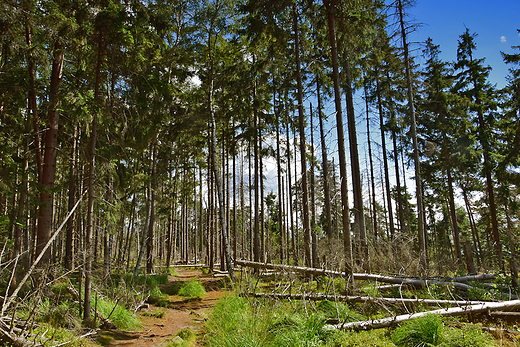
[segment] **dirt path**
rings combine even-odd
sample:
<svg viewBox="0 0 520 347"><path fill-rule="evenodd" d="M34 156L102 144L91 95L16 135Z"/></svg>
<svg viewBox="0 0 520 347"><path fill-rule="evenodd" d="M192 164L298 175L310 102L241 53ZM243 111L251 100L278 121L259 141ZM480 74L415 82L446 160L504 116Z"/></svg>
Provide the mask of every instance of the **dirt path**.
<svg viewBox="0 0 520 347"><path fill-rule="evenodd" d="M221 278L215 278L210 275L203 274L200 270L191 270L177 269L178 277L169 276L168 283L164 285L159 286L163 293L169 292L170 287L178 286L180 282L184 282L196 278L202 283L206 290L207 294L201 299L188 299L173 295L170 295L168 304L166 308L159 308L153 305L146 309L139 311L140 317L143 323L143 329L139 332L119 332L115 331L105 332L103 335L105 339L104 346L140 346L145 347L166 345L168 340L174 337L176 333L183 329L187 328L196 333L201 330L210 310L220 298L228 293L220 288ZM158 309L165 310L165 315L161 318L157 318L145 314L156 311ZM201 336L197 334L197 339L196 346L201 346Z"/></svg>

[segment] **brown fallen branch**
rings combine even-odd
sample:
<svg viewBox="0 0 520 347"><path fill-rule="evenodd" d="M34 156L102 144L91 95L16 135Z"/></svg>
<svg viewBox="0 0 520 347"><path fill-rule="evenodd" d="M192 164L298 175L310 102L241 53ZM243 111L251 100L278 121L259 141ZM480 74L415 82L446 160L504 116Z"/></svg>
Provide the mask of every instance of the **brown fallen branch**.
<svg viewBox="0 0 520 347"><path fill-rule="evenodd" d="M242 293L239 295L244 297L267 298L285 299L300 300L308 300L315 301L326 300L333 301L337 300L346 302L355 303L377 302L399 304L413 304L436 305L446 305L463 306L483 304L488 303L483 301L473 301L451 300L418 299L402 298L388 298L382 297L360 296L329 295L316 293L312 294L292 294L270 293Z"/></svg>
<svg viewBox="0 0 520 347"><path fill-rule="evenodd" d="M355 330L353 331L368 330L389 327L397 325L407 321L423 317L430 314L445 316L457 316L475 313L480 313L489 311L506 310L514 310L520 308L520 300L510 300L512 301L494 302L490 302L462 307L456 307L403 315L380 319L348 323L329 325L322 327L327 330Z"/></svg>
<svg viewBox="0 0 520 347"><path fill-rule="evenodd" d="M22 347L26 347L33 346L38 347L43 346L42 344L38 344L32 341L30 341L25 338L21 336L17 336L8 331L10 327L6 326L1 320L0 327L0 342L5 342L13 346Z"/></svg>

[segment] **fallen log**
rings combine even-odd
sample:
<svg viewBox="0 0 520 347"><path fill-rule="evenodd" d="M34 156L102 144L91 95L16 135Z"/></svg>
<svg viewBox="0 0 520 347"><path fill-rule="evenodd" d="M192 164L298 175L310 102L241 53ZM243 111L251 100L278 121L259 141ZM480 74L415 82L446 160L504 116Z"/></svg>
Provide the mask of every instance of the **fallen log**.
<svg viewBox="0 0 520 347"><path fill-rule="evenodd" d="M294 266L278 264L274 264L257 262L241 260L235 260L235 264L242 266L255 268L260 269L270 269L286 271L291 271L310 275L321 276L343 276L346 275L342 272L330 270L313 268Z"/></svg>
<svg viewBox="0 0 520 347"><path fill-rule="evenodd" d="M435 279L431 280L425 280L405 278L363 273L353 273L354 280L374 281L386 283L402 285L406 284L418 288L431 285L452 285L456 288L466 291L471 289L475 289L474 287L463 283L450 281L448 282ZM330 270L304 267L285 265L264 263L240 260L234 261L237 265L261 269L272 269L297 272L309 275L324 276L344 276L343 272ZM469 280L469 276L465 276L462 280Z"/></svg>
<svg viewBox="0 0 520 347"><path fill-rule="evenodd" d="M240 296L247 297L284 299L317 301L324 300L334 301L336 300L346 302L356 303L377 302L399 304L413 304L436 305L449 305L464 306L482 304L488 303L484 301L473 301L451 300L418 299L404 298L392 298L363 296L352 296L336 295L313 293L315 294L293 294L271 293L241 293Z"/></svg>
<svg viewBox="0 0 520 347"><path fill-rule="evenodd" d="M492 280L496 278L496 274L483 274L479 275L472 275L464 276L449 278L445 278L444 281L451 282L449 281L458 282L462 282L460 283L471 281L481 281Z"/></svg>
<svg viewBox="0 0 520 347"><path fill-rule="evenodd" d="M512 301L494 302L490 302L462 307L458 307L442 309L417 313L401 315L397 316L380 319L330 325L325 325L322 329L329 330L355 330L353 331L368 330L389 327L397 325L407 321L419 318L431 314L445 316L457 316L475 313L480 313L489 311L506 310L514 310L520 308L520 300L510 300Z"/></svg>

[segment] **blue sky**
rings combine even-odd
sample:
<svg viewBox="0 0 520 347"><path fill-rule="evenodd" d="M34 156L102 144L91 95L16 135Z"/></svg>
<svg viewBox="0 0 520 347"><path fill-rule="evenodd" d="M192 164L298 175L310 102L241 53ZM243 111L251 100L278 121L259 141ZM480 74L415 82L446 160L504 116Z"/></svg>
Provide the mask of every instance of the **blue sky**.
<svg viewBox="0 0 520 347"><path fill-rule="evenodd" d="M520 0L417 0L414 7L408 9L409 19L418 24L422 24L410 37L410 42L423 42L430 36L434 43L440 46L442 53L441 58L446 61L455 61L459 36L464 32L466 27L473 33L477 33L476 41L477 47L475 58L486 58L485 63L493 68L489 80L500 88L507 84L505 77L508 72L508 67L503 62L500 52L513 53L511 46L520 46L520 37L517 31L520 27ZM415 50L414 55L421 55L422 46L414 43L410 48Z"/></svg>

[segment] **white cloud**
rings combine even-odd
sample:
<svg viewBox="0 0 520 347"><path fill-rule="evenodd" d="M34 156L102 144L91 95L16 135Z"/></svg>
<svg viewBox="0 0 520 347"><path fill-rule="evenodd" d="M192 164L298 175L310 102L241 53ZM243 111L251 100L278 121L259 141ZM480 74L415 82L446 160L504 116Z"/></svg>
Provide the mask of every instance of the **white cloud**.
<svg viewBox="0 0 520 347"><path fill-rule="evenodd" d="M503 44L504 43L508 40L506 40L506 36L501 36L500 40Z"/></svg>

